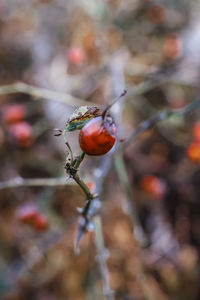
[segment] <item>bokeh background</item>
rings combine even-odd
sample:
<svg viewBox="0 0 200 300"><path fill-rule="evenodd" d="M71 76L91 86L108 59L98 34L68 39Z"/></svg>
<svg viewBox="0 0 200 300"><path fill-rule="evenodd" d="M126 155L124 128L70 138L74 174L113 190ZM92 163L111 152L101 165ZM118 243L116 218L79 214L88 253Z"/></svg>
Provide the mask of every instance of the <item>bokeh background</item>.
<svg viewBox="0 0 200 300"><path fill-rule="evenodd" d="M189 114L183 114L184 107L199 99L200 57L200 1L172 0L165 1L131 0L0 0L0 173L0 299L9 300L79 300L106 299L102 287L102 279L97 261L94 232L86 232L81 240L79 256L74 254L74 243L79 217L77 208L84 205L84 194L71 180L66 181L65 167L66 149L62 137L54 137L54 128L63 129L70 115L76 107L86 103L93 105L104 106L126 89L128 94L112 108L121 138L126 140L140 123L168 109L178 113L146 130L122 149L122 155L129 186L124 185L123 168L114 152L102 157L86 157L81 168L81 175L91 189L100 183L102 207L101 212L110 286L114 293L113 299L132 300L200 300L199 260L200 248L200 168L200 129L199 116L200 110L196 106ZM76 156L80 151L77 132L68 133L68 138ZM139 226L140 234L136 233L135 225ZM33 224L33 216L37 215L37 222Z"/></svg>

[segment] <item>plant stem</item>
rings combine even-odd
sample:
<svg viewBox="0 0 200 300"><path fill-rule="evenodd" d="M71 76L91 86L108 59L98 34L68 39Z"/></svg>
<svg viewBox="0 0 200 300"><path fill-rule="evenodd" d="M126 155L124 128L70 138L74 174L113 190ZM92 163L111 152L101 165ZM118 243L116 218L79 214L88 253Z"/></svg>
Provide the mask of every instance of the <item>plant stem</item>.
<svg viewBox="0 0 200 300"><path fill-rule="evenodd" d="M86 153L82 152L79 157L74 160L74 162L73 167L78 170L79 167L85 156L85 154Z"/></svg>
<svg viewBox="0 0 200 300"><path fill-rule="evenodd" d="M68 182L65 177L55 178L30 178L28 179L19 177L15 177L15 178L8 180L0 182L0 190L3 189L14 188L28 186L39 186L48 186L50 187L57 186L74 185L73 181L69 180Z"/></svg>
<svg viewBox="0 0 200 300"><path fill-rule="evenodd" d="M103 292L106 300L113 300L113 292L110 287L109 284L109 276L106 264L106 258L104 244L104 240L102 230L102 224L100 216L96 216L93 218L95 237L95 239L97 251L98 254L97 257L99 263L101 275L103 283Z"/></svg>
<svg viewBox="0 0 200 300"><path fill-rule="evenodd" d="M70 145L67 140L66 136L66 132L67 131L63 130L63 134L62 132L64 140L68 150L67 157L69 153L70 156L70 160L71 164L73 161L73 155Z"/></svg>
<svg viewBox="0 0 200 300"><path fill-rule="evenodd" d="M83 151L81 154L72 161L70 166L66 168L67 172L74 180L81 188L83 191L85 195L87 200L91 200L94 199L95 196L91 193L89 189L82 179L80 177L78 173L78 169L85 156L85 154ZM71 154L72 156L73 158L73 154Z"/></svg>
<svg viewBox="0 0 200 300"><path fill-rule="evenodd" d="M146 277L144 264L141 253L142 249L146 242L145 240L145 236L142 228L139 222L138 217L137 210L136 206L134 202L134 196L130 187L129 180L125 166L123 158L121 153L117 153L114 158L115 167L117 172L118 177L123 190L126 196L128 205L128 209L130 216L131 217L134 229L134 237L137 242L138 246L138 260L140 264L139 270L137 278L139 284L143 293L144 299L147 300L152 300L154 299L148 286L148 284L146 284Z"/></svg>
<svg viewBox="0 0 200 300"><path fill-rule="evenodd" d="M92 194L91 193L87 186L80 178L78 174L79 173L74 173L76 174L72 175L72 177L81 188L85 194L87 200L90 200L94 199L94 195Z"/></svg>
<svg viewBox="0 0 200 300"><path fill-rule="evenodd" d="M84 182L79 176L78 169L85 156L83 151L79 156L74 159L71 164L66 171L80 187L83 191L86 197L86 203L82 213L82 217L85 222L80 224L75 242L75 247L76 251L82 235L87 228L88 223L89 223L92 215L88 216L89 211L93 199L95 202L96 194L92 194L87 186ZM93 220L95 236L95 241L97 252L97 256L102 280L103 288L103 293L106 300L113 300L113 294L110 288L109 284L108 275L108 271L106 265L105 251L104 244L102 229L101 220L100 216L97 215L93 216Z"/></svg>
<svg viewBox="0 0 200 300"><path fill-rule="evenodd" d="M119 152L121 151L128 145L134 140L141 134L146 130L151 128L152 127L158 122L163 121L172 116L180 116L185 115L189 113L193 110L200 106L200 99L197 99L192 102L185 107L177 111L169 109L166 110L161 112L142 122L133 132L124 143L120 146L119 146L117 151Z"/></svg>
<svg viewBox="0 0 200 300"><path fill-rule="evenodd" d="M144 238L145 234L143 233L143 229L142 229L138 218L137 209L136 205L134 201L134 196L132 191L130 187L129 180L126 169L124 163L123 157L122 157L121 153L116 153L114 157L114 161L115 167L119 180L121 186L126 196L127 202L127 210L129 213L132 219L134 226L135 237L138 242L139 242L142 246L144 242Z"/></svg>
<svg viewBox="0 0 200 300"><path fill-rule="evenodd" d="M85 105L96 106L96 104L74 97L72 95L64 93L53 91L47 89L41 88L26 84L22 82L16 82L18 83L14 83L6 85L1 85L0 88L0 95L10 94L17 93L24 93L33 96L36 101L37 99L35 98L42 99L46 99L59 102L70 105L71 106L78 106Z"/></svg>

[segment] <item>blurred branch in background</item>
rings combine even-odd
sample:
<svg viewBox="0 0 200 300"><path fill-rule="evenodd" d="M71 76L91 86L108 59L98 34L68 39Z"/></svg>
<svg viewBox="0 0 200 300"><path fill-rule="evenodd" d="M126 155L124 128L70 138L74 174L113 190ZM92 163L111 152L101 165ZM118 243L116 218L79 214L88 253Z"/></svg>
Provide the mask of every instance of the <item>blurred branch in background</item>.
<svg viewBox="0 0 200 300"><path fill-rule="evenodd" d="M94 229L95 235L95 240L97 252L97 260L99 264L101 274L103 285L103 292L106 300L114 300L114 291L111 290L109 283L109 272L106 265L106 261L107 257L106 250L104 244L104 240L103 236L102 225L101 216L99 215L98 217L98 215L93 218Z"/></svg>
<svg viewBox="0 0 200 300"><path fill-rule="evenodd" d="M86 100L79 99L68 94L49 90L48 89L40 88L20 82L0 86L0 95L4 95L18 93L24 93L33 96L35 100L42 99L43 99L60 102L72 106L91 105L89 106L97 105L90 102L84 101Z"/></svg>
<svg viewBox="0 0 200 300"><path fill-rule="evenodd" d="M140 265L139 267L137 279L139 284L141 287L144 297L144 299L149 300L153 300L154 298L152 295L147 283L146 284L146 279L145 268L142 256L142 250L146 247L148 242L145 235L141 225L139 221L138 214L138 210L135 203L135 198L132 191L127 173L122 155L121 153L118 153L114 155L114 163L116 171L118 176L119 182L122 188L126 198L126 204L124 208L125 212L129 215L132 221L133 227L133 238L136 240L138 248L138 261Z"/></svg>
<svg viewBox="0 0 200 300"><path fill-rule="evenodd" d="M32 178L27 179L19 177L17 177L15 178L1 182L0 183L0 189L16 188L19 187L27 186L31 187L36 186L36 187L42 186L46 187L44 186L60 186L71 185L75 185L74 181L73 181L69 179L68 180L64 177L58 178Z"/></svg>
<svg viewBox="0 0 200 300"><path fill-rule="evenodd" d="M118 149L118 151L120 151L130 143L135 140L138 136L144 132L157 124L158 122L163 121L172 116L179 116L187 114L194 110L200 106L200 99L197 99L192 102L185 107L178 110L169 109L165 111L163 111L157 114L142 122L134 131L130 136Z"/></svg>

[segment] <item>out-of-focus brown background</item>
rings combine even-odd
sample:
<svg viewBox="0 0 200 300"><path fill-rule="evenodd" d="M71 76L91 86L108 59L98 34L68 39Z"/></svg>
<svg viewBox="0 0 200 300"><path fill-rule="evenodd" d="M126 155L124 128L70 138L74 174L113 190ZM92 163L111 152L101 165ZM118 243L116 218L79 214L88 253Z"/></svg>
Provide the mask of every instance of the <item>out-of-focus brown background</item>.
<svg viewBox="0 0 200 300"><path fill-rule="evenodd" d="M63 129L68 118L78 104L80 99L103 106L127 88L127 96L113 107L120 137L126 139L141 122L166 109L180 112L184 107L199 98L200 58L200 46L199 1L171 0L165 1L123 0L0 0L0 9L0 182L0 299L9 300L81 300L104 299L93 232L87 232L81 239L79 256L74 255L74 241L78 220L77 208L84 205L84 195L78 187L70 183L65 186L45 186L49 179L66 177L64 169L66 150L62 137L54 137L54 128ZM127 209L127 196L121 187L113 162L103 181L101 193L103 226L110 286L115 293L114 299L131 300L200 300L199 277L200 217L200 141L199 108L187 114L174 115L146 131L124 148L123 155L132 194L130 201L134 204L134 211L145 234L145 246L141 250L134 236L131 214ZM93 179L98 177L99 166L105 157L86 157L81 168L81 175L90 188L94 185ZM75 154L79 154L78 135L77 131L67 136ZM28 179L45 179L44 186L30 187ZM144 266L146 297L142 283L140 257ZM144 84L150 80L152 84L147 90ZM63 93L66 98L62 101L61 95L53 92ZM19 81L29 85L21 86L21 94ZM136 95L137 86L143 86ZM32 221L37 214L37 223ZM38 92L34 87L42 88Z"/></svg>

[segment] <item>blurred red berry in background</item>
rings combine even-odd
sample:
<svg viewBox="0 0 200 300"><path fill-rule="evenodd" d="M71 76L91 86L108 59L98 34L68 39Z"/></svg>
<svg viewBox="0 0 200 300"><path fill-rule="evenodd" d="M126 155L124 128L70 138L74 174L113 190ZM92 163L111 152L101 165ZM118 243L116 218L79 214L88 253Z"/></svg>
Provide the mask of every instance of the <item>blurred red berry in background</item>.
<svg viewBox="0 0 200 300"><path fill-rule="evenodd" d="M195 142L193 142L187 147L186 154L189 160L194 163L199 164L200 162L200 143L193 141Z"/></svg>
<svg viewBox="0 0 200 300"><path fill-rule="evenodd" d="M178 34L176 33L169 33L165 35L163 43L163 50L164 56L168 59L176 59L180 57L182 53L182 43L180 38Z"/></svg>
<svg viewBox="0 0 200 300"><path fill-rule="evenodd" d="M46 217L40 214L38 214L34 220L33 227L35 229L39 231L42 231L47 229L49 225L48 222L48 221Z"/></svg>
<svg viewBox="0 0 200 300"><path fill-rule="evenodd" d="M35 205L31 203L28 203L24 204L17 209L16 214L17 219L24 224L26 224L30 226L34 229L40 231L42 231L47 229L49 225L48 224L47 218L40 213Z"/></svg>
<svg viewBox="0 0 200 300"><path fill-rule="evenodd" d="M153 5L152 5L148 8L147 13L147 18L153 23L157 25L158 24L160 24L164 22L166 18L166 10L164 6L163 5L155 4Z"/></svg>
<svg viewBox="0 0 200 300"><path fill-rule="evenodd" d="M73 46L75 47L71 47L68 52L68 58L69 62L73 64L78 65L82 64L84 60L84 56L85 57L83 49L81 47Z"/></svg>
<svg viewBox="0 0 200 300"><path fill-rule="evenodd" d="M27 148L31 146L33 142L32 128L30 124L26 122L20 122L15 124L10 127L10 131L13 136L15 139L18 145L23 148Z"/></svg>
<svg viewBox="0 0 200 300"><path fill-rule="evenodd" d="M148 194L156 200L160 200L164 194L166 190L166 186L164 182L155 176L153 175L146 175L145 177L144 175L140 181L140 187Z"/></svg>
<svg viewBox="0 0 200 300"><path fill-rule="evenodd" d="M26 203L19 207L16 212L17 219L23 223L26 224L32 225L34 222L38 214L38 212L37 208L34 204Z"/></svg>
<svg viewBox="0 0 200 300"><path fill-rule="evenodd" d="M3 120L6 125L14 124L15 123L19 122L23 120L25 116L25 110L23 106L18 104L14 104L7 107L3 110Z"/></svg>

